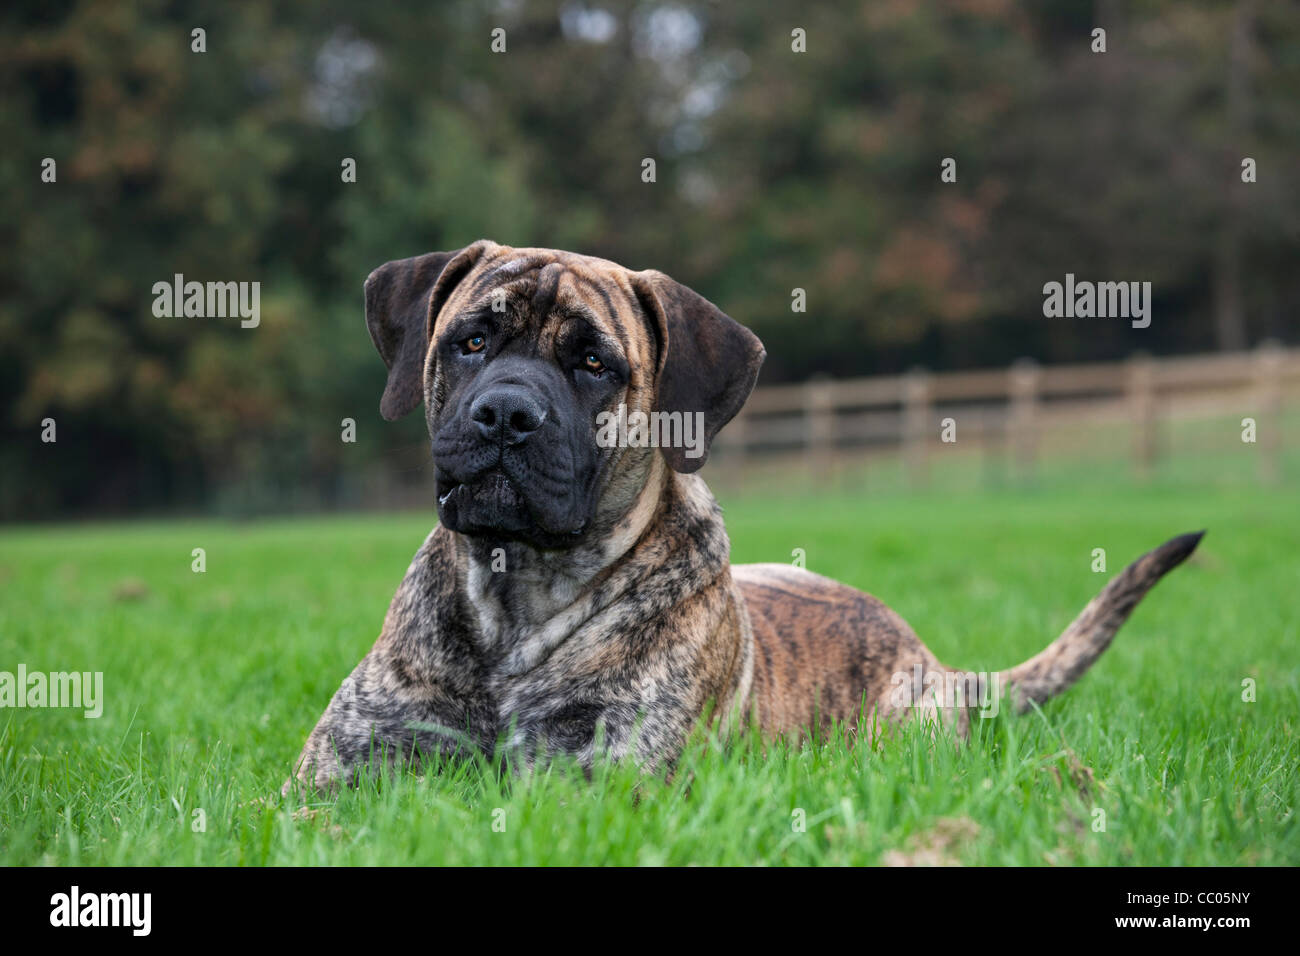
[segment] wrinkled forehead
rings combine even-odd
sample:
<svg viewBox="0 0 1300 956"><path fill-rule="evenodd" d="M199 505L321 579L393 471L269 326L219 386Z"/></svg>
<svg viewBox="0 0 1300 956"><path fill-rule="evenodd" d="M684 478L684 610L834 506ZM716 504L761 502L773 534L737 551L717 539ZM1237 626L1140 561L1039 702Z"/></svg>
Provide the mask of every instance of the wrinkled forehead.
<svg viewBox="0 0 1300 956"><path fill-rule="evenodd" d="M642 307L626 268L610 261L556 250L502 248L483 258L449 296L438 317L434 332L435 337L459 316L469 313L504 308L515 318L523 321L530 332L544 334L566 320L582 319L622 346L625 356L645 359L648 331Z"/></svg>

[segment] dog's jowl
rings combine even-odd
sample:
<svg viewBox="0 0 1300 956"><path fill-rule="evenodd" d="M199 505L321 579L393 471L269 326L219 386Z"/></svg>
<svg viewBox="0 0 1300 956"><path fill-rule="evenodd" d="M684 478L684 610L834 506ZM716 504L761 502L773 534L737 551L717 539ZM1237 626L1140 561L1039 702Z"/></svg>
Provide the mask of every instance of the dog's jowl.
<svg viewBox="0 0 1300 956"><path fill-rule="evenodd" d="M753 386L765 353L757 337L700 296L657 271L631 271L612 262L555 250L516 249L481 240L461 250L389 262L365 281L366 325L389 373L379 409L393 420L423 404L431 442L439 522L416 554L390 606L378 641L334 695L296 764L298 780L317 787L347 780L368 762L507 747L524 762L548 753L570 753L586 766L599 756L634 758L652 766L671 761L706 711L729 728L755 720L766 734L796 734L834 720L854 722L864 713L887 721L936 712L945 701L900 699L895 675L908 674L906 686L941 686L954 673L936 660L901 618L870 595L787 565L732 566L720 510L699 475L714 435L741 409ZM1018 710L1065 690L1100 655L1143 594L1196 547L1199 534L1177 537L1136 561L1108 584L1056 641L1034 658L979 685L1003 689ZM620 421L691 421L691 441L596 440L599 427L613 416ZM959 731L979 699L952 711Z"/></svg>

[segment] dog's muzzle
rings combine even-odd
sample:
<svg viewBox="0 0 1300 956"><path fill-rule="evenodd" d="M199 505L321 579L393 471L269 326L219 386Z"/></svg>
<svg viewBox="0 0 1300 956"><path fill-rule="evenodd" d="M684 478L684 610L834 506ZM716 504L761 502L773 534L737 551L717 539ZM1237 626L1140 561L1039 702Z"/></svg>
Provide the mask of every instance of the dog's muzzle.
<svg viewBox="0 0 1300 956"><path fill-rule="evenodd" d="M514 368L502 362L496 370L489 366L473 391L445 410L444 421L435 431L432 449L435 466L439 519L450 529L464 534L516 538L552 547L566 547L585 526L589 511L590 478L595 466L594 443L573 428L578 410L566 407L567 389L550 384L546 373L538 367Z"/></svg>

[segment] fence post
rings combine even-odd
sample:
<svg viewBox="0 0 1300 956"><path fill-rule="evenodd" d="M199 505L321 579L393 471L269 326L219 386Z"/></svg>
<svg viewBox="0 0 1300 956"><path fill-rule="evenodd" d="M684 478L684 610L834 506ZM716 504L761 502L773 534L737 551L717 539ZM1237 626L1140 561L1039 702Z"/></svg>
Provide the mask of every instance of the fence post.
<svg viewBox="0 0 1300 956"><path fill-rule="evenodd" d="M909 484L922 485L926 483L928 478L926 455L930 424L930 386L928 373L924 369L917 367L908 372L903 380L902 397L903 410L902 417L902 436L904 465Z"/></svg>
<svg viewBox="0 0 1300 956"><path fill-rule="evenodd" d="M1009 434L1009 416L1000 412L981 408L976 414L980 424L980 433L982 437L982 465L981 480L987 488L998 488L1004 485L1006 480Z"/></svg>
<svg viewBox="0 0 1300 956"><path fill-rule="evenodd" d="M1009 405L1008 438L1018 477L1024 482L1033 482L1035 475L1037 440L1037 409L1039 396L1040 370L1038 363L1031 358L1020 358L1012 364L1009 374Z"/></svg>
<svg viewBox="0 0 1300 956"><path fill-rule="evenodd" d="M1135 353L1128 361L1127 399L1130 419L1133 425L1133 450L1135 473L1139 479L1146 480L1151 476L1156 455L1156 441L1154 364L1146 353Z"/></svg>
<svg viewBox="0 0 1300 956"><path fill-rule="evenodd" d="M830 478L834 459L836 428L833 388L828 376L817 374L804 385L804 412L807 431L806 444L809 453L808 462L814 477Z"/></svg>
<svg viewBox="0 0 1300 956"><path fill-rule="evenodd" d="M1256 352L1254 371L1258 397L1259 409L1256 427L1259 456L1259 476L1262 481L1270 484L1278 482L1281 476L1281 441L1282 369L1284 358L1282 347L1278 341L1270 339L1260 343Z"/></svg>
<svg viewBox="0 0 1300 956"><path fill-rule="evenodd" d="M742 486L748 462L748 432L749 414L742 410L726 427L727 434L724 459L729 482L737 488Z"/></svg>

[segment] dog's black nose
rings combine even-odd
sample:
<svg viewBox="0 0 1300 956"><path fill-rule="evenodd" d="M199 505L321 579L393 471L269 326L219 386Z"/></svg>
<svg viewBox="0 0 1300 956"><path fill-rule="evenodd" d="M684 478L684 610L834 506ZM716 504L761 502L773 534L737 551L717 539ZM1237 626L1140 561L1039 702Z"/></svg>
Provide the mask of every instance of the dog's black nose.
<svg viewBox="0 0 1300 956"><path fill-rule="evenodd" d="M543 424L546 417L546 410L525 388L513 385L495 385L476 397L471 406L471 417L476 424L482 436L489 441L513 445L522 443Z"/></svg>

